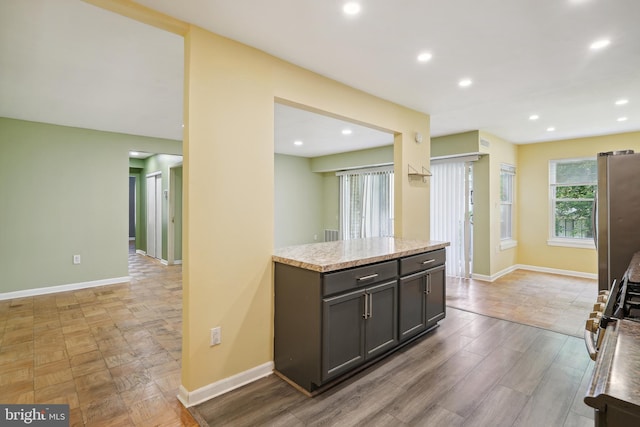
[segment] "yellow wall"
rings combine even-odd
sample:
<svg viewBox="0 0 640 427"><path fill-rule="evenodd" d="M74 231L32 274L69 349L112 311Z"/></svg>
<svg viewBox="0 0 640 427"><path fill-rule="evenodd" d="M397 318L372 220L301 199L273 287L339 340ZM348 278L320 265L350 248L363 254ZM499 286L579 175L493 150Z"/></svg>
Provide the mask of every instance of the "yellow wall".
<svg viewBox="0 0 640 427"><path fill-rule="evenodd" d="M500 223L501 219L500 210L500 173L502 164L508 164L516 167L515 188L517 188L518 176L519 174L518 169L517 154L518 146L493 135L480 131L480 139L489 141L490 146L483 148L489 152L489 241L488 249L491 251L490 260L490 275L495 275L506 269L510 268L517 263L517 248L504 249L500 249L500 232L501 228ZM514 208L513 240L518 240L518 202L520 198L516 190L513 210Z"/></svg>
<svg viewBox="0 0 640 427"><path fill-rule="evenodd" d="M558 141L518 146L518 179L519 229L518 260L520 264L596 274L597 268L596 249L588 249L550 246L546 243L549 236L549 191L548 168L549 160L569 158L596 156L598 152L626 149L633 149L640 152L640 132Z"/></svg>
<svg viewBox="0 0 640 427"><path fill-rule="evenodd" d="M257 50L192 26L185 38L185 139L184 143L185 225L183 278L184 296L184 323L182 385L191 391L271 361L273 349L272 261L274 212L273 117L275 99L335 114L361 123L370 124L397 134L394 150L397 179L396 184L398 225L395 235L414 238L428 238L428 184L409 182L407 175L408 163L417 168L429 159L429 143L416 144L413 139L416 131L429 135L428 116L366 94L277 59ZM213 348L208 346L209 328L222 326L222 344Z"/></svg>

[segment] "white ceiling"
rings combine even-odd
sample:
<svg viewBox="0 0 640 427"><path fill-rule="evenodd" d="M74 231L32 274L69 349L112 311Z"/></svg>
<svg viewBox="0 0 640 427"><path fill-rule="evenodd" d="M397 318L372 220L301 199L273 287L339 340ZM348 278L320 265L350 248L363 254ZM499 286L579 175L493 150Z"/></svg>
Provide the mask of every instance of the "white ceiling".
<svg viewBox="0 0 640 427"><path fill-rule="evenodd" d="M141 4L247 44L364 91L431 115L432 136L482 129L517 144L640 130L640 0L360 0L363 12L354 18L342 15L342 0L137 0ZM76 0L0 0L0 116L177 139L181 139L182 101L182 39ZM608 48L593 52L588 45L605 36L612 41ZM431 62L418 63L415 56L424 49L434 54ZM456 84L463 76L473 79L473 85L463 89ZM620 97L630 101L624 106L613 105ZM304 139L307 131L302 125L297 138ZM541 116L536 122L527 119L532 113ZM276 120L286 124L287 115L281 119L276 110ZM290 121L307 122L293 116Z"/></svg>

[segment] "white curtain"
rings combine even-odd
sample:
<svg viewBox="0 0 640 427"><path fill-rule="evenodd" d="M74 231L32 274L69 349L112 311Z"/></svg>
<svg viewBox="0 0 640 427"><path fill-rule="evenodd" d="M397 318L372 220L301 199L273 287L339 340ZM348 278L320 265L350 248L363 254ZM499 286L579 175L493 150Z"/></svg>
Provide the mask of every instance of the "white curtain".
<svg viewBox="0 0 640 427"><path fill-rule="evenodd" d="M337 173L340 177L340 188L341 234L343 240L371 237L393 236L393 172L392 167L348 171Z"/></svg>
<svg viewBox="0 0 640 427"><path fill-rule="evenodd" d="M452 244L446 248L446 274L450 276L467 277L465 254L465 216L467 211L466 200L467 188L466 183L467 167L465 162L444 162L442 163L431 163L431 181L430 220L431 240L448 241Z"/></svg>

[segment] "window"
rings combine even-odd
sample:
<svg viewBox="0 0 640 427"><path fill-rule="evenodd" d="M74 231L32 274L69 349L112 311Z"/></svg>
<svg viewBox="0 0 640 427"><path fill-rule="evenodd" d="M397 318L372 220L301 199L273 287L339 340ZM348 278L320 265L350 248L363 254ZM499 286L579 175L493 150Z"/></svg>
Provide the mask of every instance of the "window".
<svg viewBox="0 0 640 427"><path fill-rule="evenodd" d="M342 239L355 239L359 238L393 236L394 229L393 178L393 165L379 168L352 170L336 173L340 178L340 223Z"/></svg>
<svg viewBox="0 0 640 427"><path fill-rule="evenodd" d="M514 190L514 185L515 167L510 165L501 164L500 177L500 201L501 229L500 240L512 240L513 236L513 212Z"/></svg>
<svg viewBox="0 0 640 427"><path fill-rule="evenodd" d="M593 205L597 187L597 168L595 158L583 158L579 159L550 160L550 176L551 238L548 244L558 244L571 246L588 247L593 247L593 232L592 215Z"/></svg>

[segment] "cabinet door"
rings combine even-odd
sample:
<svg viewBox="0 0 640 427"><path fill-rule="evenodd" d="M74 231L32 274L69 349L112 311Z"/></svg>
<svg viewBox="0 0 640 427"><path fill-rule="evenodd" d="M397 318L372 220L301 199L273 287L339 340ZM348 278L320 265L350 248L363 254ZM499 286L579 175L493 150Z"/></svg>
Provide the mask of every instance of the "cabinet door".
<svg viewBox="0 0 640 427"><path fill-rule="evenodd" d="M366 305L367 311L367 316L365 326L365 336L366 358L370 358L394 348L398 341L397 336L397 280L366 288L369 300Z"/></svg>
<svg viewBox="0 0 640 427"><path fill-rule="evenodd" d="M362 289L335 297L323 299L323 310L322 377L323 381L348 371L363 362L365 358L364 344L365 340L365 318L365 300L369 297Z"/></svg>
<svg viewBox="0 0 640 427"><path fill-rule="evenodd" d="M426 318L425 310L426 304L426 272L421 272L399 279L399 338L401 341L417 334L426 328L425 318Z"/></svg>
<svg viewBox="0 0 640 427"><path fill-rule="evenodd" d="M446 282L445 265L428 270L427 281L426 318L427 326L430 326L445 317L445 311L446 307L445 302L446 297L445 292Z"/></svg>

